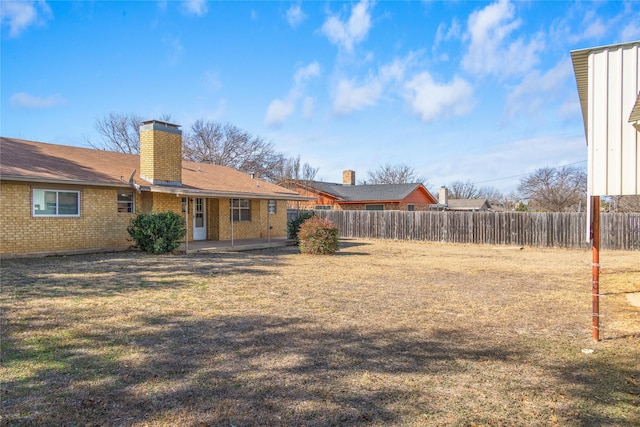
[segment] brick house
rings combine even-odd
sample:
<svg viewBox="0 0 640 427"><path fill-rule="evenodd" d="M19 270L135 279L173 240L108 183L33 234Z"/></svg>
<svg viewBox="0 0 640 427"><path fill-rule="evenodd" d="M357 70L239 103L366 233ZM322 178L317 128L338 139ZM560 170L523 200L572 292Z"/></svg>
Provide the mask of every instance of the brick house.
<svg viewBox="0 0 640 427"><path fill-rule="evenodd" d="M245 239L286 237L286 207L289 200L308 200L294 192L228 167L182 161L182 133L178 125L152 120L140 124L140 155L134 155L0 137L0 207L0 230L2 234L0 253L2 257L86 252L128 249L132 243L126 230L131 220L137 213L174 211L184 216L187 224L187 241Z"/></svg>
<svg viewBox="0 0 640 427"><path fill-rule="evenodd" d="M438 202L422 183L395 184L356 184L355 171L346 169L343 173L343 184L315 181L287 181L284 185L294 190L302 196L310 197L314 199L306 202L302 201L289 202L289 208L308 210L317 209L358 210L401 210L408 211L429 210L429 206Z"/></svg>

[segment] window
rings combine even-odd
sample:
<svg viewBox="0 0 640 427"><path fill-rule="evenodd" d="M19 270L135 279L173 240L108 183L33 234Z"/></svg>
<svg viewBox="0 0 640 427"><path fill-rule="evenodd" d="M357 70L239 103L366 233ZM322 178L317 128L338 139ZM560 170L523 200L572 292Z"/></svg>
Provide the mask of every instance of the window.
<svg viewBox="0 0 640 427"><path fill-rule="evenodd" d="M271 214L276 214L277 212L277 205L276 200L268 200L268 213Z"/></svg>
<svg viewBox="0 0 640 427"><path fill-rule="evenodd" d="M408 204L407 206L407 210L410 211L415 211L415 205L413 204Z"/></svg>
<svg viewBox="0 0 640 427"><path fill-rule="evenodd" d="M383 211L384 209L384 205L380 204L375 204L377 205L367 205L365 206L365 210L370 211Z"/></svg>
<svg viewBox="0 0 640 427"><path fill-rule="evenodd" d="M134 213L134 195L132 191L126 191L122 192L118 192L117 198L118 208L118 213Z"/></svg>
<svg viewBox="0 0 640 427"><path fill-rule="evenodd" d="M330 205L316 205L314 209L319 210L332 210L332 206Z"/></svg>
<svg viewBox="0 0 640 427"><path fill-rule="evenodd" d="M187 198L183 197L182 198L181 200L182 204L182 213L186 213L187 211Z"/></svg>
<svg viewBox="0 0 640 427"><path fill-rule="evenodd" d="M232 221L237 222L244 222L251 221L251 205L250 200L246 199L230 199L230 203L231 217Z"/></svg>
<svg viewBox="0 0 640 427"><path fill-rule="evenodd" d="M79 216L79 191L65 191L53 190L33 189L33 216Z"/></svg>

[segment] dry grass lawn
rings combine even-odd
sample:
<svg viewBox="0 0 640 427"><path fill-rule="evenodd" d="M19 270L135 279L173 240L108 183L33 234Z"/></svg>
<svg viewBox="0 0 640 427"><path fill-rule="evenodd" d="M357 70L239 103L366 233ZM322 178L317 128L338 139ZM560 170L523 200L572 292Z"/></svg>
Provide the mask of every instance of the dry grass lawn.
<svg viewBox="0 0 640 427"><path fill-rule="evenodd" d="M640 308L630 304L627 294L640 291L640 254L636 252L602 252L602 342L591 340L590 251L583 251L404 242L349 240L335 256L302 256L293 247L264 251L184 256L151 256L135 252L1 261L2 355L1 425L211 426L322 426L326 425L479 426L640 426Z"/></svg>

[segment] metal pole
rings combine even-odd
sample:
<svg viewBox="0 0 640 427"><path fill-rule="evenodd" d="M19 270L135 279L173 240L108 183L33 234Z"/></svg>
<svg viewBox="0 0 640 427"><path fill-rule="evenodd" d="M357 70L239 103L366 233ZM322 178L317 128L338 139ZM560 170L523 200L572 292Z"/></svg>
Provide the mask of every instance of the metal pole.
<svg viewBox="0 0 640 427"><path fill-rule="evenodd" d="M270 205L269 207L270 200L267 200L267 228L268 240L268 244L270 244Z"/></svg>
<svg viewBox="0 0 640 427"><path fill-rule="evenodd" d="M600 341L599 333L600 329L599 320L600 315L599 308L599 281L600 265L599 261L600 241L600 196L592 196L591 204L592 206L592 338L596 341Z"/></svg>
<svg viewBox="0 0 640 427"><path fill-rule="evenodd" d="M185 201L186 207L185 211L186 221L186 227L185 234L186 232L185 247L185 253L188 253L188 240L189 220L189 198L185 196Z"/></svg>
<svg viewBox="0 0 640 427"><path fill-rule="evenodd" d="M234 245L234 230L233 211L233 199L230 199L230 210L231 230L231 246L233 249Z"/></svg>

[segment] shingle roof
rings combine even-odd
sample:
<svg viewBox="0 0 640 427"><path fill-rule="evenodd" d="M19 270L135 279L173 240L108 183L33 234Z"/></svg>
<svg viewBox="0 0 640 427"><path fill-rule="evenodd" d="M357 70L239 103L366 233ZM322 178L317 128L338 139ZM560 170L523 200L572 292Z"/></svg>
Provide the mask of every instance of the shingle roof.
<svg viewBox="0 0 640 427"><path fill-rule="evenodd" d="M182 187L149 185L140 178L139 156L120 153L1 137L0 142L0 179L5 180L13 180L107 186L126 186L133 171L133 181L150 191L189 194L199 194L205 197L231 197L264 198L287 200L309 200L295 192L265 181L254 179L247 174L228 167L187 161L182 161Z"/></svg>
<svg viewBox="0 0 640 427"><path fill-rule="evenodd" d="M307 185L325 193L330 194L338 198L338 202L354 202L377 201L401 201L418 188L423 185L419 183L395 184L354 185L347 185L317 181L312 181Z"/></svg>
<svg viewBox="0 0 640 427"><path fill-rule="evenodd" d="M491 208L487 200L488 199L448 199L447 204L448 209L453 210L481 210L486 203L486 208Z"/></svg>

